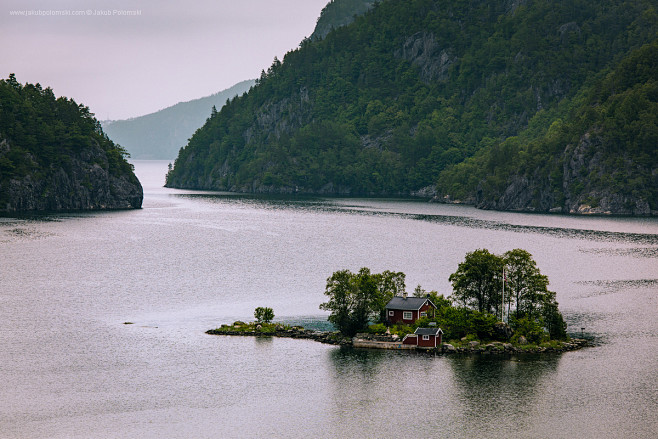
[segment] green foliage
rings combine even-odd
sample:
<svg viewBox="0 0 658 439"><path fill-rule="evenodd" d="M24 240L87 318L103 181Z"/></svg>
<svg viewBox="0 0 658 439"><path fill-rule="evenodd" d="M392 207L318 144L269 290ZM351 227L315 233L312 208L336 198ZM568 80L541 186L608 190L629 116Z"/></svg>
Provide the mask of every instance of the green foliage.
<svg viewBox="0 0 658 439"><path fill-rule="evenodd" d="M113 141L122 145L130 152L133 159L156 160L160 159L170 160L176 157L181 146L186 144L189 139L195 132L210 117L216 117L216 108L221 108L227 99L244 93L255 84L253 80L247 80L239 83L226 90L201 98L190 101L178 103L172 106L144 116L121 120L103 122L103 130Z"/></svg>
<svg viewBox="0 0 658 439"><path fill-rule="evenodd" d="M7 80L0 80L0 146L0 177L0 203L6 201L1 198L8 193L7 189L10 179L20 180L28 175L45 180L59 169L69 170L72 157L83 157L95 148L100 147L105 154L105 159L98 164L115 177L128 176L133 183L137 182L132 166L125 160L129 155L122 147L113 143L103 132L99 123L87 107L63 97L56 98L51 88L44 88L39 84L20 84L13 73Z"/></svg>
<svg viewBox="0 0 658 439"><path fill-rule="evenodd" d="M487 249L480 249L466 254L464 262L460 263L456 272L450 275L449 279L453 287L453 300L465 307L471 307L481 312L500 314L501 302L503 261L501 257L491 254Z"/></svg>
<svg viewBox="0 0 658 439"><path fill-rule="evenodd" d="M383 334L386 332L387 328L383 323L375 323L377 324L370 325L368 328L368 332L374 334Z"/></svg>
<svg viewBox="0 0 658 439"><path fill-rule="evenodd" d="M550 339L555 340L563 340L567 339L567 335L566 330L567 326L562 315L559 311L557 302L555 300L554 295L543 303L542 312L542 318L544 325L548 332Z"/></svg>
<svg viewBox="0 0 658 439"><path fill-rule="evenodd" d="M539 305L547 301L549 297L548 286L548 278L540 273L530 253L521 249L515 249L504 253L503 258L507 279L506 288L507 292L506 303L508 306L515 302L516 313L516 317L519 318L523 315L533 317L537 317L541 309Z"/></svg>
<svg viewBox="0 0 658 439"><path fill-rule="evenodd" d="M444 294L440 294L436 291L432 291L428 292L419 285L415 289L413 293L414 297L429 297L432 302L437 308L438 312L442 309L451 305L450 299L445 298Z"/></svg>
<svg viewBox="0 0 658 439"><path fill-rule="evenodd" d="M225 333L254 333L267 335L276 333L278 331L287 331L293 329L291 326L279 323L261 322L252 322L248 323L237 321L232 324L223 324L218 328L208 331L211 333L216 333L220 334Z"/></svg>
<svg viewBox="0 0 658 439"><path fill-rule="evenodd" d="M317 21L316 28L311 36L311 40L322 39L332 30L350 23L354 20L354 16L362 14L372 7L374 0L331 0L323 9L320 16Z"/></svg>
<svg viewBox="0 0 658 439"><path fill-rule="evenodd" d="M257 307L254 312L254 316L258 323L270 323L274 318L274 313L272 308L266 307Z"/></svg>
<svg viewBox="0 0 658 439"><path fill-rule="evenodd" d="M399 323L395 325L394 325L389 328L389 330L392 335L394 334L403 339L405 335L410 334L414 332L415 328L414 326L407 325L403 323Z"/></svg>
<svg viewBox="0 0 658 439"><path fill-rule="evenodd" d="M525 317L520 319L514 319L513 326L516 329L511 341L517 344L521 336L525 337L528 342L532 344L538 344L548 338L548 334L545 333L540 323L534 319Z"/></svg>
<svg viewBox="0 0 658 439"><path fill-rule="evenodd" d="M560 154L586 132L596 128L605 134L611 149L626 149L631 164L617 174L607 171L619 155L605 153L607 164L603 175L584 175L598 185L647 197L655 207L656 192L650 169L655 159L649 147L657 140L653 58L644 52L626 63L612 79L604 79L627 54L656 39L658 20L653 1L581 0L566 2L538 0L511 7L509 1L411 0L379 2L372 10L317 41L305 40L299 48L287 54L282 62L275 60L248 94L232 100L198 130L181 152L167 180L167 186L248 191L270 190L336 194L403 194L438 183L439 194L461 199L499 200L513 175L527 176L538 181L549 195L532 199L538 209L548 209L565 201Z"/></svg>
<svg viewBox="0 0 658 439"><path fill-rule="evenodd" d="M358 332L366 329L370 321L377 319L381 321L384 317L384 307L393 296L404 291L404 274L387 271L379 274L372 274L368 268L361 268L357 274L347 270L341 270L333 273L331 277L327 279L325 294L329 297L329 301L320 305L320 309L332 312L327 319L344 335L352 336Z"/></svg>
<svg viewBox="0 0 658 439"><path fill-rule="evenodd" d="M444 338L448 340L453 339L460 339L467 336L472 335L478 339L487 340L494 338L494 326L498 320L494 315L477 311L462 307L449 306L442 309L434 320L440 328L444 331ZM427 326L428 323L419 321L417 326Z"/></svg>
<svg viewBox="0 0 658 439"><path fill-rule="evenodd" d="M542 335L545 328L551 339L566 339L566 325L555 298L555 293L548 290L548 278L540 273L530 253L521 249L515 249L507 252L502 256L493 255L487 249L466 253L465 261L459 264L457 271L450 276L453 287L453 300L464 307L458 310L447 309L439 313L437 321L445 327L444 331L449 335L445 338L458 338L469 333L476 333L482 338L488 339L494 334L493 327L497 320L494 315L502 316L502 293L503 283L502 272L504 266L506 274L506 284L505 308L510 309L514 306L514 311L510 317L510 325L515 332L534 337L527 324L532 323Z"/></svg>
<svg viewBox="0 0 658 439"><path fill-rule="evenodd" d="M443 330L445 340L459 339L470 336L480 340L508 341L494 329L500 320L494 312L501 305L502 275L503 265L508 269L508 283L514 286L512 299L507 305L521 304L521 308L511 313L509 323L516 335L516 341L521 334L534 344L546 340L566 340L566 324L558 308L554 293L547 290L548 280L538 270L535 262L527 251L520 249L512 250L499 257L483 249L466 254L464 262L460 263L457 272L449 277L454 287L452 301L434 291L427 293L421 286L417 286L414 292L415 297L424 297L428 295L437 308L434 315L419 319L412 326L399 323L388 328L391 334L396 334L402 337L420 327L428 327L432 321ZM350 336L362 331L378 334L386 333L385 316L382 311L391 298L404 292L404 273L386 271L380 274L372 274L368 268L362 268L357 274L346 270L336 271L327 281L325 295L329 296L329 301L320 305L320 309L331 311L329 319L342 334ZM480 310L480 302L491 305ZM377 317L380 322L367 326ZM520 298L518 302L514 299L518 290ZM500 290L493 292L494 286Z"/></svg>
<svg viewBox="0 0 658 439"><path fill-rule="evenodd" d="M553 110L551 117L538 113L530 123L531 128L521 132L518 139L508 138L494 148L482 149L473 157L443 172L439 178L439 190L456 198L473 198L479 190L481 200L495 200L501 196L514 176L524 176L533 180L535 185L553 203L544 205L536 204L537 209L545 211L554 206L561 207L567 194L573 198L582 197L582 202L597 207L600 199L587 194L607 192L626 198L645 200L654 211L658 206L658 181L652 170L658 166L658 157L655 153L655 146L658 142L658 39L630 53L611 69L602 70L593 82L586 83L573 98L566 100ZM596 146L585 159L596 157L565 190L563 173L565 162L571 160L569 145L577 145L587 142ZM647 15L653 23L658 19L653 9ZM627 211L633 212L632 205Z"/></svg>

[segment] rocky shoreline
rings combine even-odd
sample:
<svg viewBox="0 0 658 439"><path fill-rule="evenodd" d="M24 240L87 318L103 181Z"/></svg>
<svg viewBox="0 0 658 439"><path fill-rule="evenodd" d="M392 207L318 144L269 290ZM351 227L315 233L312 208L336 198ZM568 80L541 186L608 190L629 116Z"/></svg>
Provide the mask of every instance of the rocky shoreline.
<svg viewBox="0 0 658 439"><path fill-rule="evenodd" d="M368 348L381 349L390 349L389 345L397 340L387 336L368 334L358 334L353 338L346 337L337 332L316 331L297 326L290 328L282 328L269 332L264 332L257 329L244 331L221 328L209 330L205 333L213 335L290 338L311 340L327 344L343 346L355 346L360 341L369 341ZM414 348L419 351L447 354L497 354L546 353L559 353L577 350L591 345L589 341L582 339L571 339L564 342L557 342L549 346L523 345L514 345L510 343L494 342L485 344L475 341L471 341L465 346L454 346L448 343L443 343L439 348ZM381 342L381 348L376 344Z"/></svg>
<svg viewBox="0 0 658 439"><path fill-rule="evenodd" d="M241 331L237 330L213 329L206 331L206 334L217 335L242 336L292 338L313 340L322 343L335 345L348 346L352 346L352 339L344 336L337 332L315 331L296 326L291 328L285 328L277 329L272 332L264 332L257 330L253 330Z"/></svg>

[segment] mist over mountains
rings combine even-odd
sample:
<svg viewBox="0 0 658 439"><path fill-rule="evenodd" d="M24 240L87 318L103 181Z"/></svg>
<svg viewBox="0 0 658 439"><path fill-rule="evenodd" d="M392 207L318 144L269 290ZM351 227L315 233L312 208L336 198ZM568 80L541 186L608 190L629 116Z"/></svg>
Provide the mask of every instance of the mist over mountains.
<svg viewBox="0 0 658 439"><path fill-rule="evenodd" d="M172 160L178 155L179 149L186 145L189 139L197 129L201 127L210 115L213 105L218 111L230 99L247 91L255 84L255 80L245 80L228 89L206 97L176 104L159 111L142 116L124 120L107 120L101 122L105 133L128 151L133 159L157 159ZM332 30L351 23L355 17L369 10L375 4L374 0L331 0L322 10L310 39L319 40L323 38Z"/></svg>
<svg viewBox="0 0 658 439"><path fill-rule="evenodd" d="M183 147L198 128L202 126L206 119L210 117L213 105L218 110L225 104L227 100L244 93L254 84L255 80L245 80L230 88L212 95L189 101L176 104L159 111L146 115L125 120L107 121L101 121L104 132L115 142L119 144L128 151L133 159L153 159L172 160L178 155L179 149Z"/></svg>

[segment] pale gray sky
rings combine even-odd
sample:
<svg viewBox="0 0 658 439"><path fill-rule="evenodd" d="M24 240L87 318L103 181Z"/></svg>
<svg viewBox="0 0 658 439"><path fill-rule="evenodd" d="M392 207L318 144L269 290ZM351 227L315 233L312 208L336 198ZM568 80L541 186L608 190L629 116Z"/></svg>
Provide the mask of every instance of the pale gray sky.
<svg viewBox="0 0 658 439"><path fill-rule="evenodd" d="M57 96L67 96L90 107L99 120L127 118L146 114L177 103L209 95L227 88L242 80L256 78L262 69L268 69L275 55L281 59L286 52L297 47L303 38L311 34L321 10L329 0L209 0L187 1L159 0L2 0L0 7L0 77L5 78L14 72L20 82L40 83L53 89Z"/></svg>

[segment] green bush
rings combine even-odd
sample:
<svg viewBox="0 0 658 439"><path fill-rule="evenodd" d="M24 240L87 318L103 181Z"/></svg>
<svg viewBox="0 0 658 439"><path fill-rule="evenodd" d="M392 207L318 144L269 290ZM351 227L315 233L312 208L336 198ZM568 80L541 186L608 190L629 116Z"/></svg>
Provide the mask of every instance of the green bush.
<svg viewBox="0 0 658 439"><path fill-rule="evenodd" d="M403 337L408 334L410 334L414 332L414 328L409 325L403 324L399 324L389 327L391 334L395 334L399 336L399 337Z"/></svg>
<svg viewBox="0 0 658 439"><path fill-rule="evenodd" d="M376 334L382 334L386 332L387 327L382 323L377 323L379 324L374 324L369 326L368 331L369 333Z"/></svg>
<svg viewBox="0 0 658 439"><path fill-rule="evenodd" d="M523 336L527 339L528 343L537 344L549 338L547 333L545 333L541 324L534 319L522 318L517 320L513 320L513 328L516 332L512 338L512 343L517 343L520 337Z"/></svg>
<svg viewBox="0 0 658 439"><path fill-rule="evenodd" d="M272 321L274 317L274 313L272 308L266 307L257 307L254 312L254 316L258 323L268 323Z"/></svg>

